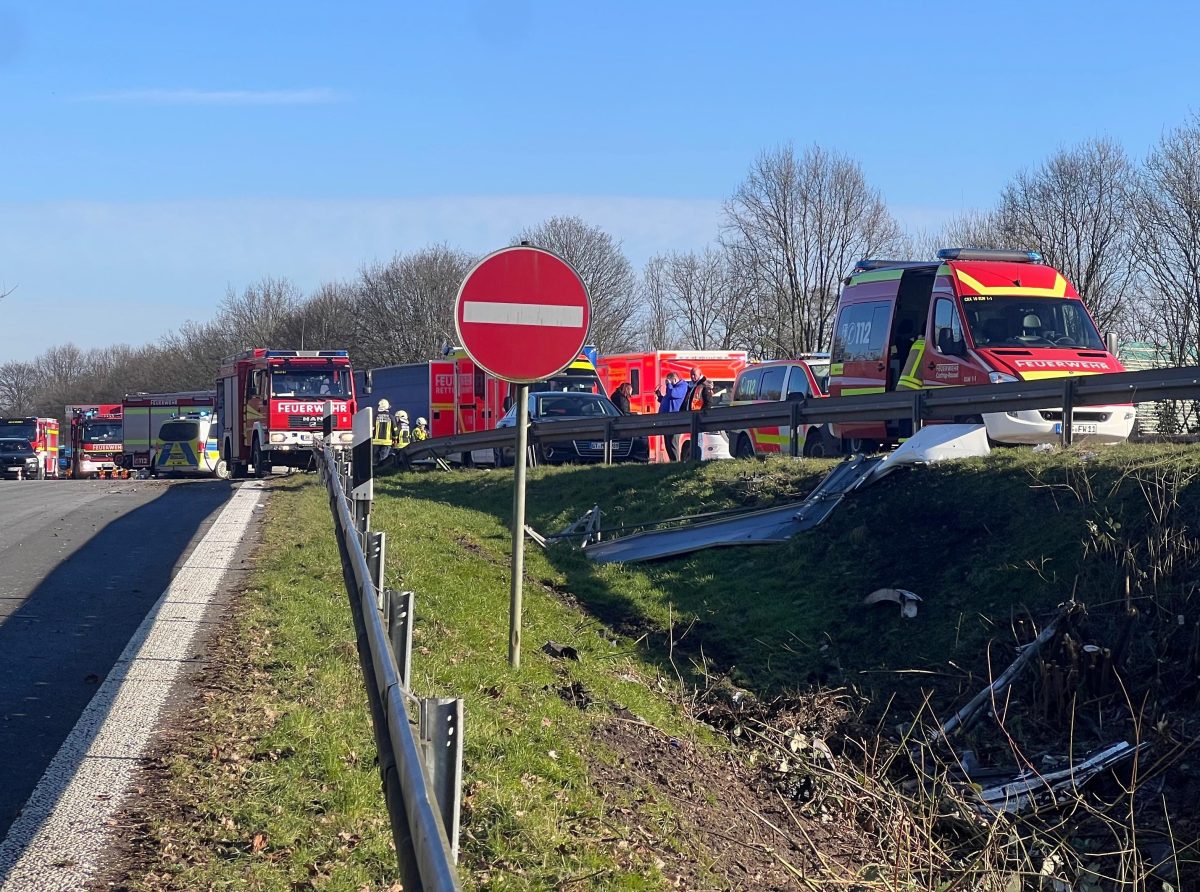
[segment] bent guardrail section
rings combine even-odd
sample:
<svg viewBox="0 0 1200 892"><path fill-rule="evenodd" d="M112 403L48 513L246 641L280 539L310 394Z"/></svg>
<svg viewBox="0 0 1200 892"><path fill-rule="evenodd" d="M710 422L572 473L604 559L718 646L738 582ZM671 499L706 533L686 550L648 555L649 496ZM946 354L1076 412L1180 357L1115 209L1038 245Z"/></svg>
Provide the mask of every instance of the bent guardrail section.
<svg viewBox="0 0 1200 892"><path fill-rule="evenodd" d="M358 651L374 728L382 783L404 890L461 890L456 868L462 768L463 700L451 698L416 698L409 689L414 594L384 587L385 533L370 531L370 409L358 413L366 416L367 479L361 481L362 459L357 454L353 463L345 462L326 444L317 445L319 473L327 488L356 634ZM418 709L417 735L408 709L409 702ZM358 419L356 415L356 452L360 452Z"/></svg>
<svg viewBox="0 0 1200 892"><path fill-rule="evenodd" d="M794 430L799 425L838 422L914 419L914 429L924 420L944 420L987 413L1063 407L1063 441L1071 442L1071 409L1087 406L1132 404L1163 399L1200 399L1200 366L1054 378L989 385L948 387L818 399L801 402L773 402L714 408L701 412L685 412L531 423L529 433L531 445L548 438L608 441L636 436L690 434L695 438L702 432L788 425ZM416 442L398 451L401 461L410 461L481 449L512 447L515 441L515 430L507 428L461 434Z"/></svg>

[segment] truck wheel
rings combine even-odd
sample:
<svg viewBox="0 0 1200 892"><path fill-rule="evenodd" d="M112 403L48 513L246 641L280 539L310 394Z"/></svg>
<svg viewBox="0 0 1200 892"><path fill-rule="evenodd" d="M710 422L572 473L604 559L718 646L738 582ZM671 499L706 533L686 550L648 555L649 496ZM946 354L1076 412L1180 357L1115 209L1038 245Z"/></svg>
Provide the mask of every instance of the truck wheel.
<svg viewBox="0 0 1200 892"><path fill-rule="evenodd" d="M735 455L738 458L754 458L756 454L752 443L748 436L743 434L739 436L736 448Z"/></svg>
<svg viewBox="0 0 1200 892"><path fill-rule="evenodd" d="M253 473L256 478L262 478L266 476L266 469L263 463L264 459L262 453L259 440L256 437L253 442L250 459L250 463L253 467Z"/></svg>
<svg viewBox="0 0 1200 892"><path fill-rule="evenodd" d="M225 459L219 459L214 469L214 475L217 479L226 480L230 479L232 475L229 464Z"/></svg>

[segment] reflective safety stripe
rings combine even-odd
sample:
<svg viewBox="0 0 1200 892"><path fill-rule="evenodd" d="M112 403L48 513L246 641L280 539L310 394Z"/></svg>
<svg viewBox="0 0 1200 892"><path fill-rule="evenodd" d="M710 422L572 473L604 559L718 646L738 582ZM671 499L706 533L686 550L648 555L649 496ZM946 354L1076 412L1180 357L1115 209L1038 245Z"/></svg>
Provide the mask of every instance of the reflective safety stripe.
<svg viewBox="0 0 1200 892"><path fill-rule="evenodd" d="M925 347L925 339L921 337L916 339L913 343L900 376L896 384L897 389L903 389L918 390L923 388L923 382L919 376L919 368L922 361Z"/></svg>
<svg viewBox="0 0 1200 892"><path fill-rule="evenodd" d="M199 463L196 457L197 453L192 442L173 442L164 443L160 449L157 463L160 468L173 468L177 467L190 468L199 468Z"/></svg>
<svg viewBox="0 0 1200 892"><path fill-rule="evenodd" d="M871 386L869 387L845 388L841 389L841 395L845 396L881 393L885 392L885 387L881 386Z"/></svg>

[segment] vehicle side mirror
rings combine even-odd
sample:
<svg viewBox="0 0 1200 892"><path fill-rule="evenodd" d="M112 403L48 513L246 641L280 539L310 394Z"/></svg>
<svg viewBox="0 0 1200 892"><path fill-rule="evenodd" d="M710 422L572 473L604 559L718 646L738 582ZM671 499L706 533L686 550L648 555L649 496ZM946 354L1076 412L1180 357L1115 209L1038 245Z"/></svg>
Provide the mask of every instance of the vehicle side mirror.
<svg viewBox="0 0 1200 892"><path fill-rule="evenodd" d="M373 388L373 370L366 370L364 378L365 388L365 395L371 395Z"/></svg>
<svg viewBox="0 0 1200 892"><path fill-rule="evenodd" d="M1118 349L1118 337L1116 332L1109 331L1105 336L1105 345L1107 350L1111 355L1116 356Z"/></svg>
<svg viewBox="0 0 1200 892"><path fill-rule="evenodd" d="M805 403L807 395L801 392L792 392L787 395L787 402Z"/></svg>

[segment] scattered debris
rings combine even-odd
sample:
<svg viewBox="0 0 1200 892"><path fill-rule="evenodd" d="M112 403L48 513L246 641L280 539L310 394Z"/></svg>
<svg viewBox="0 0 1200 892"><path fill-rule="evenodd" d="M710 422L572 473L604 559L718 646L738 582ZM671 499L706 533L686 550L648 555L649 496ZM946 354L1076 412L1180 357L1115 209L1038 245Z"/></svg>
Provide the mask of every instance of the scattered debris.
<svg viewBox="0 0 1200 892"><path fill-rule="evenodd" d="M567 659L577 661L580 659L578 651L575 648L568 645L561 645L552 641L548 641L542 648L543 652L556 659Z"/></svg>
<svg viewBox="0 0 1200 892"><path fill-rule="evenodd" d="M901 615L906 618L915 618L918 612L917 603L923 600L913 592L904 589L888 588L880 588L868 595L864 600L864 605L872 605L884 602L891 602L900 606Z"/></svg>
<svg viewBox="0 0 1200 892"><path fill-rule="evenodd" d="M1020 673L1047 642L1053 638L1057 631L1059 623L1071 610L1074 605L1067 605L1045 626L1035 640L1021 648L1017 657L1009 666L992 684L985 688L933 733L929 742L933 743L946 738L958 728L964 728L973 721L984 707L994 702L997 697L1013 683Z"/></svg>
<svg viewBox="0 0 1200 892"><path fill-rule="evenodd" d="M547 539L540 534L531 526L526 524L524 528L527 536L543 549L547 548Z"/></svg>
<svg viewBox="0 0 1200 892"><path fill-rule="evenodd" d="M1140 750L1151 745L1147 740L1135 746L1125 741L1120 741L1092 754L1079 764L1044 774L1033 768L1023 771L1010 781L980 791L981 810L988 812L1014 814L1032 809L1057 805L1056 793L1073 792L1099 773L1131 757Z"/></svg>
<svg viewBox="0 0 1200 892"><path fill-rule="evenodd" d="M1035 453L1043 453L1055 451L1058 447L1056 444L1042 443L1034 446L1032 450Z"/></svg>
<svg viewBox="0 0 1200 892"><path fill-rule="evenodd" d="M586 546L591 542L599 542L601 525L603 514L598 504L596 505L559 533L545 537L547 541L571 538L582 534L583 538L580 543L581 547Z"/></svg>

